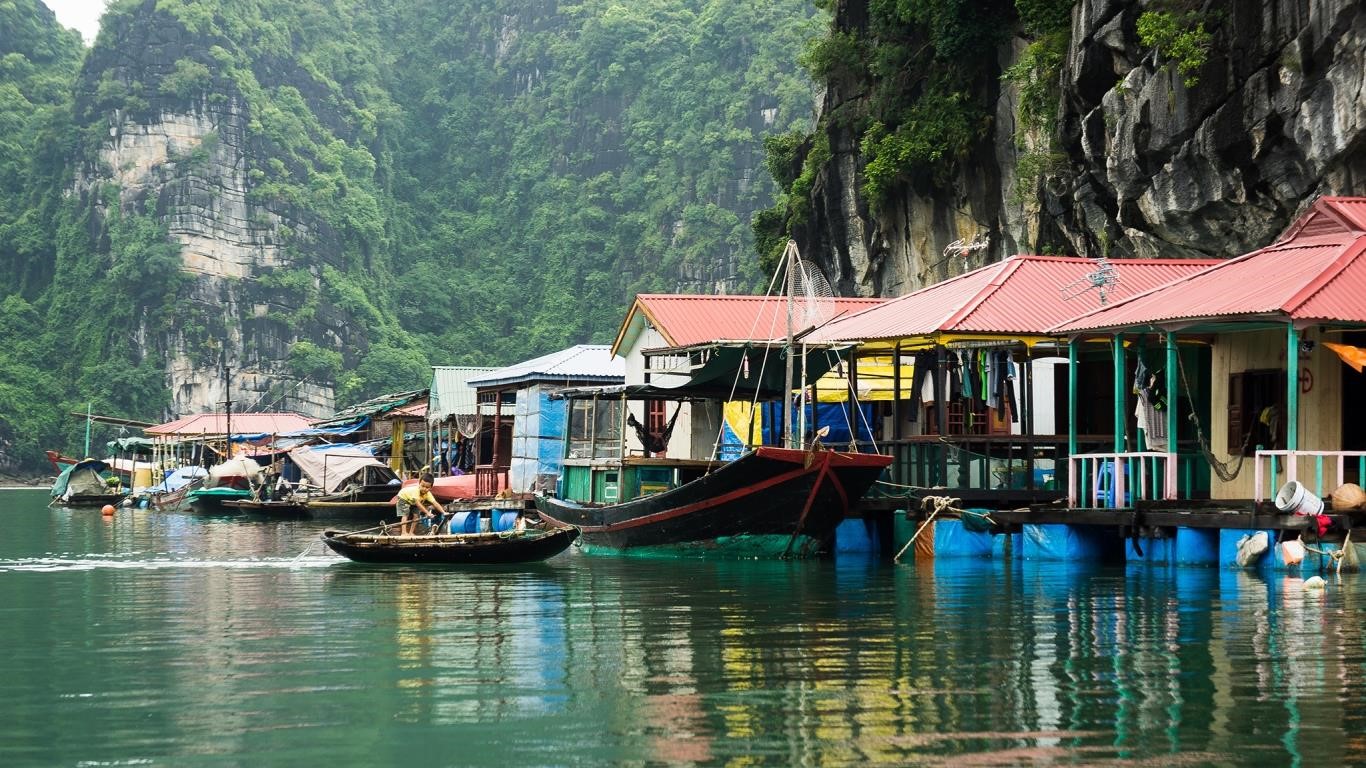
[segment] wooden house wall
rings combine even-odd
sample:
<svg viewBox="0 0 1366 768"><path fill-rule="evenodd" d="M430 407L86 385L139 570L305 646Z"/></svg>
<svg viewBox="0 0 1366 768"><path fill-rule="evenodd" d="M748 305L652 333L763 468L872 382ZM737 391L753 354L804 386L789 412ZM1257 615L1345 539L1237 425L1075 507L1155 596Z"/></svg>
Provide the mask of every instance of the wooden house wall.
<svg viewBox="0 0 1366 768"><path fill-rule="evenodd" d="M706 457L710 455L720 409L710 408L717 411L711 415L706 404L684 403L669 443L668 456L672 458ZM645 384L645 358L642 352L647 349L657 349L670 346L659 331L648 325L635 339L631 345L620 350L625 360L625 384ZM629 454L638 455L643 454L643 447L631 429L626 428L626 446ZM635 401L629 404L629 409L641 423L647 423L644 402ZM671 378L654 371L650 383L665 385L677 383L677 377ZM694 409L701 409L701 413L697 414L698 428L694 429ZM676 403L667 403L667 414L671 416ZM705 451L698 453L699 442L706 442ZM707 434L706 422L711 422L711 434ZM657 365L660 361L656 359L651 362Z"/></svg>
<svg viewBox="0 0 1366 768"><path fill-rule="evenodd" d="M1286 369L1286 330L1268 330L1251 332L1220 334L1212 345L1212 379L1211 418L1206 433L1215 456L1222 461L1230 457L1228 429L1229 379L1231 374L1260 369ZM1310 372L1314 381L1309 391L1300 390L1298 410L1299 421L1298 446L1300 450L1340 450L1342 445L1340 360L1320 343L1325 338L1320 328L1312 328L1301 332L1301 339L1316 342L1312 353L1300 355L1299 367ZM1211 471L1211 497L1217 499L1253 499L1255 471L1252 458L1247 458L1238 476L1232 482L1224 482ZM1300 479L1314 478L1315 466L1313 459L1301 459L1297 471ZM1277 488L1286 480L1283 470L1272 485Z"/></svg>

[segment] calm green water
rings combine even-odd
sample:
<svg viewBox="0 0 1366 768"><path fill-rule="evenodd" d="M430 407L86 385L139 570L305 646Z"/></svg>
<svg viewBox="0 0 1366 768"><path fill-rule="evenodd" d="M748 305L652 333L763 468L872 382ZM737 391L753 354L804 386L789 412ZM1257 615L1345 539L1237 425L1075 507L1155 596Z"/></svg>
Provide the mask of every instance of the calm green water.
<svg viewBox="0 0 1366 768"><path fill-rule="evenodd" d="M1216 570L1103 570L1024 563L979 562L895 567L862 561L772 563L590 558L574 551L539 567L478 572L351 565L309 546L325 521L274 522L123 511L111 521L92 511L48 510L42 493L0 491L0 766L540 765L682 763L753 765L936 764L1011 765L1045 763L1332 765L1366 762L1366 622L1360 576L1333 583L1322 598L1306 598L1295 579L1271 580Z"/></svg>

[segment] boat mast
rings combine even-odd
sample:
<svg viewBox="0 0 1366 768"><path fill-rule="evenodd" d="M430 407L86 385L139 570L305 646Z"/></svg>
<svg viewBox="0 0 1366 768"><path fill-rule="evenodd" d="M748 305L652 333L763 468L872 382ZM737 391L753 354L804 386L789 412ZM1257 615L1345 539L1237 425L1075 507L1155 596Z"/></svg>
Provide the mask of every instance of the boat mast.
<svg viewBox="0 0 1366 768"><path fill-rule="evenodd" d="M93 402L88 402L87 411L87 418L85 432L84 451L81 458L90 458L91 428Z"/></svg>
<svg viewBox="0 0 1366 768"><path fill-rule="evenodd" d="M791 404L794 379L794 364L793 357L794 337L793 320L795 277L795 263L797 252L795 240L789 240L785 252L785 267L787 271L785 292L786 296L786 332L785 379L783 395L783 409L782 422L784 426L783 447L793 447L792 432Z"/></svg>
<svg viewBox="0 0 1366 768"><path fill-rule="evenodd" d="M230 368L227 362L226 353L225 349L224 356L224 366L223 371L225 391L225 419L226 441L224 461L231 459L232 425L231 427L232 400L230 396Z"/></svg>

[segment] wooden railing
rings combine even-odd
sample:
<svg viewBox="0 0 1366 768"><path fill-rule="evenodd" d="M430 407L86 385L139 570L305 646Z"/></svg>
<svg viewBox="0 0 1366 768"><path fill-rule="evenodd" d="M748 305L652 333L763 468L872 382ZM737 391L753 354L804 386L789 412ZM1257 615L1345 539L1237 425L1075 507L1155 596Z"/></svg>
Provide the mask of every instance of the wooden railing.
<svg viewBox="0 0 1366 768"><path fill-rule="evenodd" d="M1178 455L1174 453L1152 452L1079 453L1068 458L1068 493L1069 507L1116 508L1131 508L1135 499L1154 500L1174 500L1178 498Z"/></svg>
<svg viewBox="0 0 1366 768"><path fill-rule="evenodd" d="M1300 459L1313 459L1315 470L1315 483L1311 486L1304 484L1322 498L1347 481L1348 459L1354 459L1357 471L1356 477L1359 484L1366 478L1366 451L1307 451L1265 450L1257 449L1254 460L1254 500L1258 502L1274 498L1278 491L1277 476L1282 470L1286 474L1282 482L1297 481ZM1336 482L1331 486L1324 485L1324 471L1325 459L1330 460L1336 470Z"/></svg>
<svg viewBox="0 0 1366 768"><path fill-rule="evenodd" d="M477 465L475 469L476 489L476 495L480 497L491 497L495 495L502 489L508 487L510 465Z"/></svg>

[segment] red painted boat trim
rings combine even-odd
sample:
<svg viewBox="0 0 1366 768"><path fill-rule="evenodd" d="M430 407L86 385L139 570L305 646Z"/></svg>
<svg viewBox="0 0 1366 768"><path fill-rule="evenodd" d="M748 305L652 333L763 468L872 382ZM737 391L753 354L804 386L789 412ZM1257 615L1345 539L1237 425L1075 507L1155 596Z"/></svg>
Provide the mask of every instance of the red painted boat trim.
<svg viewBox="0 0 1366 768"><path fill-rule="evenodd" d="M804 465L808 451L764 446L755 449L755 453L761 457L779 461L800 462L802 466L753 485L743 487L709 499L669 510L605 526L576 525L581 531L592 533L612 532L663 521L713 507L763 490L815 471L828 475L833 480L846 514L849 506L846 492L828 467L838 457L843 466L888 466L892 458L879 454L860 454L816 453L821 459L818 470L814 463L811 468ZM803 520L812 504L819 489L821 478L817 478L802 516ZM543 512L542 516L562 525L569 524Z"/></svg>
<svg viewBox="0 0 1366 768"><path fill-rule="evenodd" d="M801 467L756 484L742 488L699 502L606 526L577 526L581 531L594 533L616 531L654 523L706 509L740 498L788 481L809 473L810 468Z"/></svg>

